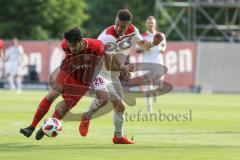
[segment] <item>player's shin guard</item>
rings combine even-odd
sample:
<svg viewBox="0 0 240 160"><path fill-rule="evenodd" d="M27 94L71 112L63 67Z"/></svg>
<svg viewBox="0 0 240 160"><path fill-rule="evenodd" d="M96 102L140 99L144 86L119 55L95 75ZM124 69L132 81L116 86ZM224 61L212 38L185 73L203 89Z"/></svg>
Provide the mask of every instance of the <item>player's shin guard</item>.
<svg viewBox="0 0 240 160"><path fill-rule="evenodd" d="M115 130L115 135L119 138L123 137L123 130L124 116L124 112L119 112L121 113L114 112L114 117L113 115Z"/></svg>
<svg viewBox="0 0 240 160"><path fill-rule="evenodd" d="M52 103L52 102L46 99L46 97L44 97L40 103L35 114L31 125L35 128L39 122L44 116L48 111Z"/></svg>

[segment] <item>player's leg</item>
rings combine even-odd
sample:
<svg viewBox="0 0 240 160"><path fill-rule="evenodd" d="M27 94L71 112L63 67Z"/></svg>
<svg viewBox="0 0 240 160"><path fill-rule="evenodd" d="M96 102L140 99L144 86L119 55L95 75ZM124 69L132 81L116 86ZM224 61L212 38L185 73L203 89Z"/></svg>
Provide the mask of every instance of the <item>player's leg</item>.
<svg viewBox="0 0 240 160"><path fill-rule="evenodd" d="M48 111L52 103L60 94L57 92L53 90L51 90L41 101L39 104L39 105L36 111L32 121L31 125L29 125L29 126L25 128L21 128L20 131L20 133L27 137L30 137L35 129L37 125L40 121L45 115Z"/></svg>
<svg viewBox="0 0 240 160"><path fill-rule="evenodd" d="M52 116L53 117L59 119L57 120L61 120L70 110L72 108L76 105L80 98L75 98L75 99L64 97L64 100L59 103L56 110L54 112Z"/></svg>
<svg viewBox="0 0 240 160"><path fill-rule="evenodd" d="M153 96L152 93L153 95L152 91L153 87L153 82L150 78L146 77L146 79L148 82L145 86L145 91L144 91L146 94L145 93L146 97L146 106L147 112L150 112L148 113L152 112L152 104L151 97Z"/></svg>
<svg viewBox="0 0 240 160"><path fill-rule="evenodd" d="M151 99L151 95L152 94L148 93L146 95L146 102L147 106L146 104L147 112L151 113L149 112L152 112L152 106Z"/></svg>
<svg viewBox="0 0 240 160"><path fill-rule="evenodd" d="M54 74L51 75L49 81L49 82L51 89L49 93L42 99L37 110L35 114L31 125L35 127L36 127L39 122L48 111L52 103L61 95L63 91L63 87L64 85L65 79L68 75L68 71L67 73L65 70L61 70L54 76L53 76Z"/></svg>
<svg viewBox="0 0 240 160"><path fill-rule="evenodd" d="M90 120L93 114L98 111L101 107L105 106L109 101L109 96L107 88L107 82L103 77L99 76L97 76L94 80L92 84L92 89L93 91L96 95L96 97L92 102L88 109L88 111L83 114L79 128L79 131L80 135L85 136L87 135L90 122Z"/></svg>
<svg viewBox="0 0 240 160"><path fill-rule="evenodd" d="M60 103L59 104L58 108L55 111L52 116L52 117L56 118L60 120L74 107L85 94L88 90L88 86L83 86L83 88L81 88L81 92L83 92L79 95L71 96L73 95L62 95L62 96L64 100ZM36 140L41 140L44 136L44 134L41 127L37 132L36 135Z"/></svg>
<svg viewBox="0 0 240 160"><path fill-rule="evenodd" d="M17 92L20 93L22 92L22 83L23 77L19 75L16 77L16 82L17 86L16 84L17 88Z"/></svg>
<svg viewBox="0 0 240 160"><path fill-rule="evenodd" d="M7 79L9 85L9 89L14 90L15 88L13 87L15 87L14 83L14 79L12 73L13 73L12 70L12 63L8 61L6 62L5 63L5 75Z"/></svg>
<svg viewBox="0 0 240 160"><path fill-rule="evenodd" d="M103 90L98 90L100 91L96 91L96 98L94 98L91 104L88 109L88 111L83 114L81 120L80 126L79 127L79 131L80 135L85 137L87 135L91 118L94 113L98 111L101 107L105 106L109 101L109 96L108 92L107 92Z"/></svg>
<svg viewBox="0 0 240 160"><path fill-rule="evenodd" d="M153 96L152 93L153 95L152 88L153 90L153 85L151 81L150 82L146 87L146 100L147 108L147 112L150 112L148 113L152 112L152 104L151 97Z"/></svg>
<svg viewBox="0 0 240 160"><path fill-rule="evenodd" d="M17 80L18 68L18 64L12 63L11 66L12 67L11 70L9 77L9 82L11 90L16 90L17 88Z"/></svg>
<svg viewBox="0 0 240 160"><path fill-rule="evenodd" d="M125 107L122 100L111 100L112 103L114 107L114 113L113 120L115 128L114 136L112 140L114 144L134 144L134 142L128 139L127 138L123 133L123 128L124 122L125 116L124 118Z"/></svg>
<svg viewBox="0 0 240 160"><path fill-rule="evenodd" d="M11 74L9 74L8 79L9 85L11 90L15 90L16 88L14 80L14 76Z"/></svg>
<svg viewBox="0 0 240 160"><path fill-rule="evenodd" d="M69 98L69 99L65 97L64 96L64 100L60 102L58 107L53 114L52 117L56 118L60 120L64 117L69 110L76 105L78 101L75 101ZM41 127L37 132L35 138L37 139L35 140L40 140L44 137L44 133Z"/></svg>
<svg viewBox="0 0 240 160"><path fill-rule="evenodd" d="M115 132L114 135L115 135L119 138L121 138L123 135L123 125L125 117L124 116L125 107L121 100L111 100L112 103L114 107L114 111L113 120L115 128Z"/></svg>
<svg viewBox="0 0 240 160"><path fill-rule="evenodd" d="M153 82L153 86L158 86L161 90L161 86L162 88L160 77L158 81L158 79L154 79ZM154 91L152 92L153 100L156 104L157 100L157 91Z"/></svg>
<svg viewBox="0 0 240 160"><path fill-rule="evenodd" d="M90 120L92 116L98 109L99 109L104 106L109 102L109 95L107 91L105 90L100 90L96 91L96 97L92 102L88 109L88 111L84 113Z"/></svg>
<svg viewBox="0 0 240 160"><path fill-rule="evenodd" d="M53 77L49 80L51 84L51 89L49 93L42 99L35 114L31 125L35 128L39 122L44 116L48 111L51 105L55 100L56 99L62 94L63 90L64 89L62 89L64 85L65 77L67 77L68 73L63 70L60 70L56 76L56 77L53 78Z"/></svg>
<svg viewBox="0 0 240 160"><path fill-rule="evenodd" d="M121 83L116 79L112 85L109 85L108 88L110 95L110 100L113 105L114 109L113 121L114 123L115 129L114 136L112 140L114 144L133 144L133 142L132 141L127 139L125 135L124 137L123 131L124 119L125 119L124 115L125 111L125 106L123 103L123 93Z"/></svg>

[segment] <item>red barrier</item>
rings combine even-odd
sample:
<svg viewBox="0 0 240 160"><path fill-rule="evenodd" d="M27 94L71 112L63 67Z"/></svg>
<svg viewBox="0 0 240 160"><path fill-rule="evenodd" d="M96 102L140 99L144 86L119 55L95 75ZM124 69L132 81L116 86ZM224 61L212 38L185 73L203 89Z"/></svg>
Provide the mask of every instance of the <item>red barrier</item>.
<svg viewBox="0 0 240 160"><path fill-rule="evenodd" d="M195 79L194 81L195 73L195 65L196 47L196 43L190 42L169 42L167 48L167 49L163 56L164 59L164 63L168 69L168 71L165 77L165 80L170 83L174 86L179 87L190 87L194 85Z"/></svg>
<svg viewBox="0 0 240 160"><path fill-rule="evenodd" d="M167 45L167 50L162 54L161 55L162 60L161 64L163 63L168 69L167 74L165 74L165 78L164 80L170 83L175 87L186 87L188 88L193 86L195 81L194 79L195 73L195 62L196 48L196 44L192 42L168 42ZM133 47L131 50L131 59L135 57L135 60L132 60L138 62L141 56L135 53L135 49Z"/></svg>
<svg viewBox="0 0 240 160"><path fill-rule="evenodd" d="M170 83L174 86L179 87L190 87L194 85L195 66L196 44L191 42L168 42L167 48L166 52L162 56L164 63L169 70L165 76L165 80ZM37 66L37 70L40 76L40 82L47 82L50 74L55 68L59 66L64 55L60 45L60 41L19 41L20 45L22 45L25 52L28 56L29 60L29 64ZM12 42L6 41L5 44L6 49Z"/></svg>
<svg viewBox="0 0 240 160"><path fill-rule="evenodd" d="M64 53L61 48L60 43L60 41L19 41L19 44L23 46L24 51L28 56L29 65L36 65L36 69L39 75L40 81L41 82L48 82L48 78L51 72L52 71L59 66L64 55ZM12 46L11 41L6 41L5 49L9 47L11 44Z"/></svg>

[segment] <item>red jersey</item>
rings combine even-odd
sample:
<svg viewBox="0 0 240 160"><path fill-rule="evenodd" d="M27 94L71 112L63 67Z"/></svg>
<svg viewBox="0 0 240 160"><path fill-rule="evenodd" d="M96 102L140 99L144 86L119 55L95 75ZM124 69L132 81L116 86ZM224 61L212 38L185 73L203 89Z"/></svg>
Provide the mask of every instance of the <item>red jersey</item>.
<svg viewBox="0 0 240 160"><path fill-rule="evenodd" d="M93 54L97 56L103 56L104 52L105 52L103 43L99 40L88 38L83 38L83 39L87 44L85 48L79 53L76 54ZM75 56L74 53L71 52L68 47L67 44L66 40L64 39L61 43L62 48L64 51L66 55L66 58L70 58L74 56Z"/></svg>
<svg viewBox="0 0 240 160"><path fill-rule="evenodd" d="M105 52L103 43L98 40L88 38L84 38L84 40L87 44L83 50L77 53L72 53L68 47L66 40L63 40L61 44L62 47L65 52L66 56L61 65L60 70L61 71L57 70L50 75L49 82L51 88L61 93L64 100L67 105L71 108L75 106L78 101L82 98L89 89L89 86L94 78L93 76L96 66L103 56Z"/></svg>
<svg viewBox="0 0 240 160"><path fill-rule="evenodd" d="M75 53L71 52L67 45L67 44L66 40L63 40L61 45L66 55L65 59L63 61L61 66L61 70L68 70L68 72L73 74L75 79L83 83L90 83L93 74L96 66L99 61L103 56L105 52L104 46L102 42L99 40L97 40L89 38L85 38L83 39L86 43L86 44L85 48L81 51L77 53Z"/></svg>

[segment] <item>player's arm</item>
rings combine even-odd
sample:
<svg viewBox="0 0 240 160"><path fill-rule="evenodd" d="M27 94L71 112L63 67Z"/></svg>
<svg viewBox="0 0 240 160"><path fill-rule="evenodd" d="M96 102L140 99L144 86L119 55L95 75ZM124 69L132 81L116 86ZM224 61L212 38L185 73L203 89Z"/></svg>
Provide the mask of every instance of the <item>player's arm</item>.
<svg viewBox="0 0 240 160"><path fill-rule="evenodd" d="M147 50L140 47L137 47L136 49L136 53L139 53L137 54L145 52Z"/></svg>
<svg viewBox="0 0 240 160"><path fill-rule="evenodd" d="M162 33L156 33L154 36L153 41L141 40L136 43L142 48L146 50L147 50L160 44L163 39L162 35L160 34Z"/></svg>
<svg viewBox="0 0 240 160"><path fill-rule="evenodd" d="M9 48L5 50L4 59L3 57L4 61L4 62L8 62L9 60L9 55L10 57L9 53L10 55L9 51Z"/></svg>
<svg viewBox="0 0 240 160"><path fill-rule="evenodd" d="M3 48L0 48L0 59L1 57L4 61L4 53Z"/></svg>
<svg viewBox="0 0 240 160"><path fill-rule="evenodd" d="M129 69L128 65L123 65L125 64L121 62L119 58L115 53L115 49L113 45L111 44L113 43L107 43L105 46L105 51L103 55L104 55L105 59L105 66L108 71L125 71L129 70Z"/></svg>
<svg viewBox="0 0 240 160"><path fill-rule="evenodd" d="M23 48L20 44L18 47L19 52L18 63L20 66L22 64L23 58L24 54L23 56L24 52Z"/></svg>
<svg viewBox="0 0 240 160"><path fill-rule="evenodd" d="M104 55L104 63L106 64L104 64L107 70L110 71L121 71L121 68L119 66L115 65L115 50L111 48L111 44L110 43L108 44L104 45L106 46L102 45L98 45L100 46L99 48L99 52L100 54L98 55Z"/></svg>
<svg viewBox="0 0 240 160"><path fill-rule="evenodd" d="M144 40L141 35L138 29L135 26L135 33L134 38L133 36L135 42L136 42L139 47L137 49L137 53L141 53L145 51L150 49L151 48L160 44L163 39L164 38L162 34L158 32L154 35L153 41Z"/></svg>
<svg viewBox="0 0 240 160"><path fill-rule="evenodd" d="M108 71L111 71L112 55L110 54L106 54L106 52L104 57L105 61L103 62L105 62L105 66Z"/></svg>
<svg viewBox="0 0 240 160"><path fill-rule="evenodd" d="M105 54L105 66L108 71L118 71L125 72L129 71L131 67L128 65L126 65L119 60L116 55L112 54Z"/></svg>
<svg viewBox="0 0 240 160"><path fill-rule="evenodd" d="M160 52L162 53L166 51L167 47L166 39L164 33L163 35L163 41L159 44L161 45Z"/></svg>
<svg viewBox="0 0 240 160"><path fill-rule="evenodd" d="M4 47L4 43L3 40L0 39L0 59L1 57L4 61L4 49L3 51Z"/></svg>

